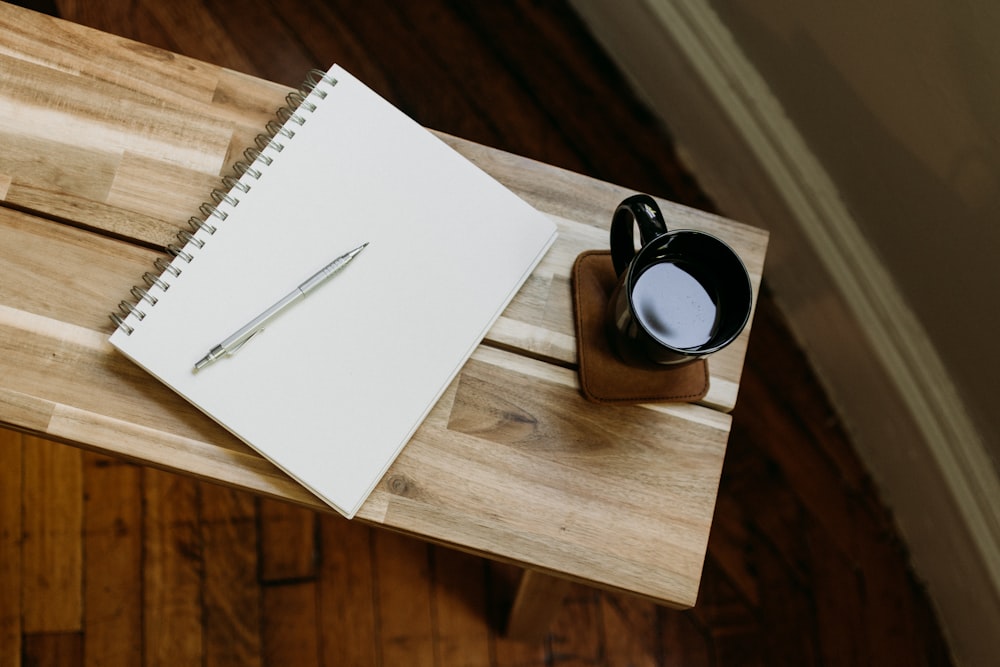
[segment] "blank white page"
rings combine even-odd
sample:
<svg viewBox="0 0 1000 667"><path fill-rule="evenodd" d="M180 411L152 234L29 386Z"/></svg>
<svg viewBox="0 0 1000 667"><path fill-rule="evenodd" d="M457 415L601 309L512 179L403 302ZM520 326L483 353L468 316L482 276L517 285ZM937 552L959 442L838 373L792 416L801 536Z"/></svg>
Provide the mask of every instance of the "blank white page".
<svg viewBox="0 0 1000 667"><path fill-rule="evenodd" d="M298 109L304 123L286 122L294 138L277 137L283 148L263 151L272 164L254 163L261 177L242 176L250 192L230 191L240 203L219 205L227 220L208 219L218 228L214 234L198 233L204 247L186 246L194 260L172 260L181 275L162 274L170 288L149 290L157 304L139 303L146 317L131 315L110 339L114 346L265 456L344 515L351 518L556 237L553 223L336 65L327 73L337 84L320 83L307 100L317 110ZM366 241L371 244L341 272L282 313L235 354L194 373L193 366L209 350L336 257Z"/></svg>

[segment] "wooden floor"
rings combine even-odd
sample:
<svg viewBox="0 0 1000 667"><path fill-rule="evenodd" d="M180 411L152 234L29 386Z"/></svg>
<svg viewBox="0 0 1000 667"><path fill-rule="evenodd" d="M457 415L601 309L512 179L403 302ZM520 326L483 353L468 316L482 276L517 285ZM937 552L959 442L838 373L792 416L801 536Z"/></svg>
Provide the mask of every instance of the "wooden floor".
<svg viewBox="0 0 1000 667"><path fill-rule="evenodd" d="M693 610L679 612L577 585L544 642L522 644L502 637L501 619L519 572L398 535L0 430L0 667L17 665L653 665L948 665L951 661L924 592L909 569L904 547L823 394L765 292L760 303L724 472L699 602ZM563 2L264 0L236 3L226 0L64 0L24 4L100 29L295 86L308 68L339 62L425 125L704 209L713 206L673 155L670 140L642 108Z"/></svg>

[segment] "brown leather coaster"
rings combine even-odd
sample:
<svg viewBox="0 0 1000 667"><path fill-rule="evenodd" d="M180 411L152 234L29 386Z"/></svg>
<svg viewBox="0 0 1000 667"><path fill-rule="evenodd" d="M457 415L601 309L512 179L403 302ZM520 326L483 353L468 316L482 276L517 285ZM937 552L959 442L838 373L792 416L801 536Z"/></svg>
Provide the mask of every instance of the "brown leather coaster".
<svg viewBox="0 0 1000 667"><path fill-rule="evenodd" d="M594 250L582 253L575 261L572 277L581 387L584 396L592 402L620 404L659 402L691 402L703 398L708 391L709 381L707 361L701 360L675 367L652 364L640 367L625 364L613 350L606 334L605 323L607 304L617 281L609 251Z"/></svg>

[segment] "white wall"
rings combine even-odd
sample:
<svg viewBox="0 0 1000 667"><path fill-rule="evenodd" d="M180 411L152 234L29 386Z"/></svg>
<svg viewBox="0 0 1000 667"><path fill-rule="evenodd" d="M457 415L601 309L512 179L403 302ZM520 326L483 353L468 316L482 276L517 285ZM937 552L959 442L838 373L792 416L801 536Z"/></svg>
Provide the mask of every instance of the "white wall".
<svg viewBox="0 0 1000 667"><path fill-rule="evenodd" d="M1000 396L1000 39L1000 4L992 0L913 0L903 3L833 3L820 0L711 0L711 5L770 88L838 188L865 238L869 240L927 333L982 434L994 464L1000 461L1000 413L994 404Z"/></svg>

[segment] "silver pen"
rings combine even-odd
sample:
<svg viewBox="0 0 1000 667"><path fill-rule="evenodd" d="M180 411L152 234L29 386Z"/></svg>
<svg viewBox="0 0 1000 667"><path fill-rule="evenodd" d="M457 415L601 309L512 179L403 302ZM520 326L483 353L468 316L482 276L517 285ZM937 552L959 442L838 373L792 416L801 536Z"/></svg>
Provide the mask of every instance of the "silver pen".
<svg viewBox="0 0 1000 667"><path fill-rule="evenodd" d="M213 348L200 360L194 365L194 370L199 370L222 357L234 354L238 350L255 335L261 332L265 323L284 309L313 290L344 267L368 245L368 242L338 257L317 272L284 297Z"/></svg>

